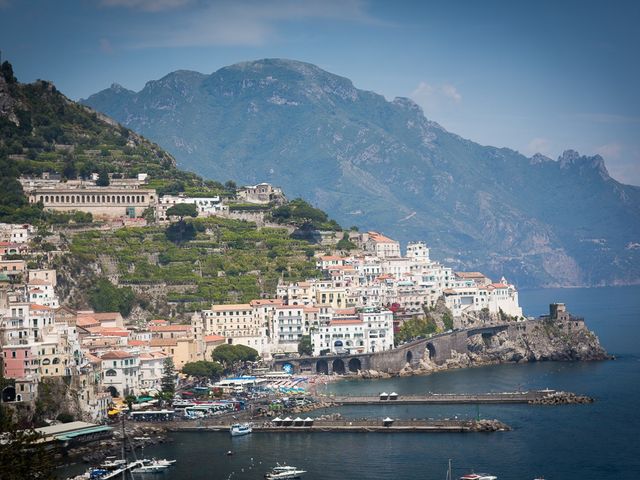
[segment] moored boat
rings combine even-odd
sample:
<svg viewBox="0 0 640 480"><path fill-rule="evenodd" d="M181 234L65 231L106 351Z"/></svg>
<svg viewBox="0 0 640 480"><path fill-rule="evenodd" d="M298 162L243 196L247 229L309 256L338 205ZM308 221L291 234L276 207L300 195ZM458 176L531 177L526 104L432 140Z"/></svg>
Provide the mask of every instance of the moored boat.
<svg viewBox="0 0 640 480"><path fill-rule="evenodd" d="M239 436L246 435L252 433L252 429L251 425L247 423L243 424L235 424L231 425L230 430L231 436Z"/></svg>
<svg viewBox="0 0 640 480"><path fill-rule="evenodd" d="M460 477L460 480L497 480L497 477L489 474L483 474L471 473Z"/></svg>
<svg viewBox="0 0 640 480"><path fill-rule="evenodd" d="M278 463L271 471L264 475L267 480L284 480L297 479L301 477L306 471L293 466L280 465Z"/></svg>

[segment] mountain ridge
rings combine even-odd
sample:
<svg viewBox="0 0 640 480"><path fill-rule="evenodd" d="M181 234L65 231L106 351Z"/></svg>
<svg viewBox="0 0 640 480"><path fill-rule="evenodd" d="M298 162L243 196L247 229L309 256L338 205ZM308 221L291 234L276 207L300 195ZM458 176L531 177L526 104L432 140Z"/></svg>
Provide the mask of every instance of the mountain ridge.
<svg viewBox="0 0 640 480"><path fill-rule="evenodd" d="M456 269L483 269L493 276L505 275L525 286L567 286L639 283L640 263L637 249L626 247L640 242L640 188L621 184L609 176L603 158L597 155L588 158L568 149L556 161L539 154L529 158L511 149L483 146L454 134L428 118L412 99L398 97L390 101L375 92L357 89L348 78L335 75L309 63L278 59L265 59L226 66L209 75L183 71L173 72L133 93L106 89L82 101L162 145L177 158L180 166L211 178L233 178L245 184L266 181L280 185L292 195L305 197L343 223L381 230L402 240L426 239L442 260L458 259Z"/></svg>

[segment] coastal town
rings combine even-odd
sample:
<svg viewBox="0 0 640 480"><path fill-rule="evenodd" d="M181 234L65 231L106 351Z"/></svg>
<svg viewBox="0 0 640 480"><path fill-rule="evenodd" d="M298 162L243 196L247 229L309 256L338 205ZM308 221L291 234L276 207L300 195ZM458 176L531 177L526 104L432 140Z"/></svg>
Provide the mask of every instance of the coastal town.
<svg viewBox="0 0 640 480"><path fill-rule="evenodd" d="M355 252L316 255L317 277L291 283L281 281L273 298L257 298L245 304L222 304L192 313L190 323L174 323L167 319L150 319L145 323L129 324L119 312L99 312L73 309L61 304L57 292L58 275L54 269L36 268L34 258L64 254L58 251L41 252L33 241L39 234L32 225L0 225L1 244L0 277L0 325L4 378L13 382L2 391L3 401L30 402L37 398L40 381L50 377L67 378L77 397L84 416L93 421L105 420L113 399L133 395L153 395L159 392L164 361L170 358L178 372L187 363L211 359L212 352L221 344L242 345L255 349L263 361L298 355L300 342L307 336L314 356L381 352L395 348L394 336L406 320L422 316L441 299L452 315L438 326L439 332L479 322L481 313L524 321L516 288L504 279L497 283L478 272L457 272L431 259L428 246L421 242L409 243L403 256L398 242L378 232L350 232L349 239L357 245ZM44 208L61 212L84 212L115 223L119 227L146 221L141 214L151 207L159 221L167 221L167 205L194 203L200 216L230 215L220 197L203 199L172 195L158 196L154 189L144 188L147 178L143 173L134 179L112 179L109 186L97 186L97 173L92 181L61 181L53 175L20 179L31 202L43 202ZM266 183L242 188L240 195L244 202L267 203L285 200L281 190Z"/></svg>
<svg viewBox="0 0 640 480"><path fill-rule="evenodd" d="M379 232L352 229L344 233L318 232L318 246L307 255L315 274L294 281L281 276L273 290L243 303L221 302L166 318L136 315L100 308L72 308L69 304L69 271L52 267L72 252L62 239L92 229L115 232L153 225L175 225L183 216L227 218L268 229L282 229L292 234L291 226L275 224L263 209L233 209L233 202L278 208L289 204L281 189L265 183L237 188L233 197L192 197L182 194L161 194L149 187L146 173L130 179L95 173L91 179L62 181L56 174L19 178L30 203L38 203L46 211L80 217L78 225L0 224L0 317L1 403L18 418L39 418L36 433L62 461L69 456L95 463L119 449L120 441L138 435L129 448L166 440L167 431L231 431L232 436L256 432L340 431L357 432L500 432L511 428L497 419L343 419L339 413L326 413L328 408L344 405L402 405L512 403L551 405L592 402L588 397L552 390L494 393L409 396L393 392L371 397L328 396L323 385L343 377L382 378L394 375L410 375L488 363L516 362L528 355L534 360L572 357L603 358L606 354L581 320L569 314L563 304L552 304L548 318L555 322L540 329L540 319L526 318L519 304L517 288L503 277L497 283L480 272L457 271L431 258L429 247L423 242L409 242L403 252L399 242ZM164 471L173 464L144 460L124 464L106 462L105 478L119 471ZM575 335L575 345L557 346L539 336L550 328L556 329L550 336ZM114 423L126 418L130 424L119 436ZM532 350L523 336L536 344Z"/></svg>

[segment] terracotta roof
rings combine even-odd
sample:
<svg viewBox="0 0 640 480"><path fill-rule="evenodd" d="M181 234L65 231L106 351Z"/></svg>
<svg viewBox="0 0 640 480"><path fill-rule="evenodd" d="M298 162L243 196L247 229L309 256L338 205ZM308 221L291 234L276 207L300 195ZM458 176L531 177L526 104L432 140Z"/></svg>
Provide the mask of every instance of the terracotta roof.
<svg viewBox="0 0 640 480"><path fill-rule="evenodd" d="M149 341L137 340L130 340L126 343L130 346L144 346L149 345Z"/></svg>
<svg viewBox="0 0 640 480"><path fill-rule="evenodd" d="M277 307L276 306L276 310L292 310L297 309L302 310L303 308L303 306L297 305L282 305Z"/></svg>
<svg viewBox="0 0 640 480"><path fill-rule="evenodd" d="M88 327L92 325L94 325L98 326L100 323L98 320L91 316L88 316L84 315L82 316L78 316L76 322L77 326L82 327Z"/></svg>
<svg viewBox="0 0 640 480"><path fill-rule="evenodd" d="M121 314L118 312L103 312L101 313L92 313L91 316L98 320L116 320L119 318L121 318Z"/></svg>
<svg viewBox="0 0 640 480"><path fill-rule="evenodd" d="M154 320L150 320L148 323L149 326L154 325L167 325L170 323L166 320L162 319L152 319Z"/></svg>
<svg viewBox="0 0 640 480"><path fill-rule="evenodd" d="M368 234L370 239L377 243L397 243L396 241L389 238L377 232L371 231Z"/></svg>
<svg viewBox="0 0 640 480"><path fill-rule="evenodd" d="M363 324L362 320L355 318L346 318L344 319L334 319L329 322L329 326L351 325L354 325Z"/></svg>
<svg viewBox="0 0 640 480"><path fill-rule="evenodd" d="M319 312L320 310L318 307L306 306L303 307L304 312L308 312L310 313L315 312Z"/></svg>
<svg viewBox="0 0 640 480"><path fill-rule="evenodd" d="M344 260L344 258L340 256L332 255L325 255L327 256L322 256L319 258L323 261L335 261Z"/></svg>
<svg viewBox="0 0 640 480"><path fill-rule="evenodd" d="M106 353L100 357L103 360L118 359L131 358L137 356L134 354L123 351L119 351L117 350L115 351L111 351Z"/></svg>
<svg viewBox="0 0 640 480"><path fill-rule="evenodd" d="M30 280L27 283L27 285L51 285L51 281L46 281L41 279L35 278Z"/></svg>
<svg viewBox="0 0 640 480"><path fill-rule="evenodd" d="M186 332L191 330L191 325L174 324L172 325L160 325L150 326L149 329L152 332L173 332L182 331Z"/></svg>
<svg viewBox="0 0 640 480"><path fill-rule="evenodd" d="M30 304L30 310L52 310L52 308L51 307L35 304Z"/></svg>
<svg viewBox="0 0 640 480"><path fill-rule="evenodd" d="M212 343L225 340L225 337L217 335L208 335L204 337L204 341L207 343Z"/></svg>
<svg viewBox="0 0 640 480"><path fill-rule="evenodd" d="M140 360L149 360L167 358L167 356L161 352L144 352L139 355Z"/></svg>
<svg viewBox="0 0 640 480"><path fill-rule="evenodd" d="M211 310L214 311L220 311L241 310L251 310L251 305L249 304L228 304L226 305L212 305Z"/></svg>
<svg viewBox="0 0 640 480"><path fill-rule="evenodd" d="M129 331L116 328L108 328L96 326L97 327L87 327L86 330L93 334L96 334L104 336L128 337L130 332Z"/></svg>
<svg viewBox="0 0 640 480"><path fill-rule="evenodd" d="M493 286L495 288L508 288L508 286L504 284L500 283L492 283L491 286Z"/></svg>

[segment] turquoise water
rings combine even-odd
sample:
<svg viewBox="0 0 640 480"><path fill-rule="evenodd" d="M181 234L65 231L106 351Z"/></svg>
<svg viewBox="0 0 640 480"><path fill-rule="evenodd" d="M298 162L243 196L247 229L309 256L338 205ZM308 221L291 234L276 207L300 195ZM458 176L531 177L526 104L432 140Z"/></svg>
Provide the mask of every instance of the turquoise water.
<svg viewBox="0 0 640 480"><path fill-rule="evenodd" d="M344 407L339 410L343 415L406 418L438 418L471 417L498 418L514 427L512 432L485 434L374 434L325 433L303 434L258 434L232 439L225 433L174 433L172 443L147 449L145 455L178 458L178 463L171 472L154 478L183 480L260 479L275 462L285 462L309 470L303 479L445 479L447 459L453 459L454 473L458 476L472 469L493 473L501 480L531 479L541 476L547 479L622 479L638 477L640 470L640 415L637 410L640 392L640 287L619 288L535 290L521 292L521 303L529 315L545 313L551 301L564 301L572 312L585 317L589 327L597 333L606 349L618 357L615 361L584 363L546 363L494 366L440 373L428 376L371 381L343 381L329 386L336 393L375 393L394 390L398 393L499 391L545 387L568 390L593 396L597 400L595 404L555 407L516 405L480 406L430 406ZM237 453L231 457L223 455L230 448Z"/></svg>

